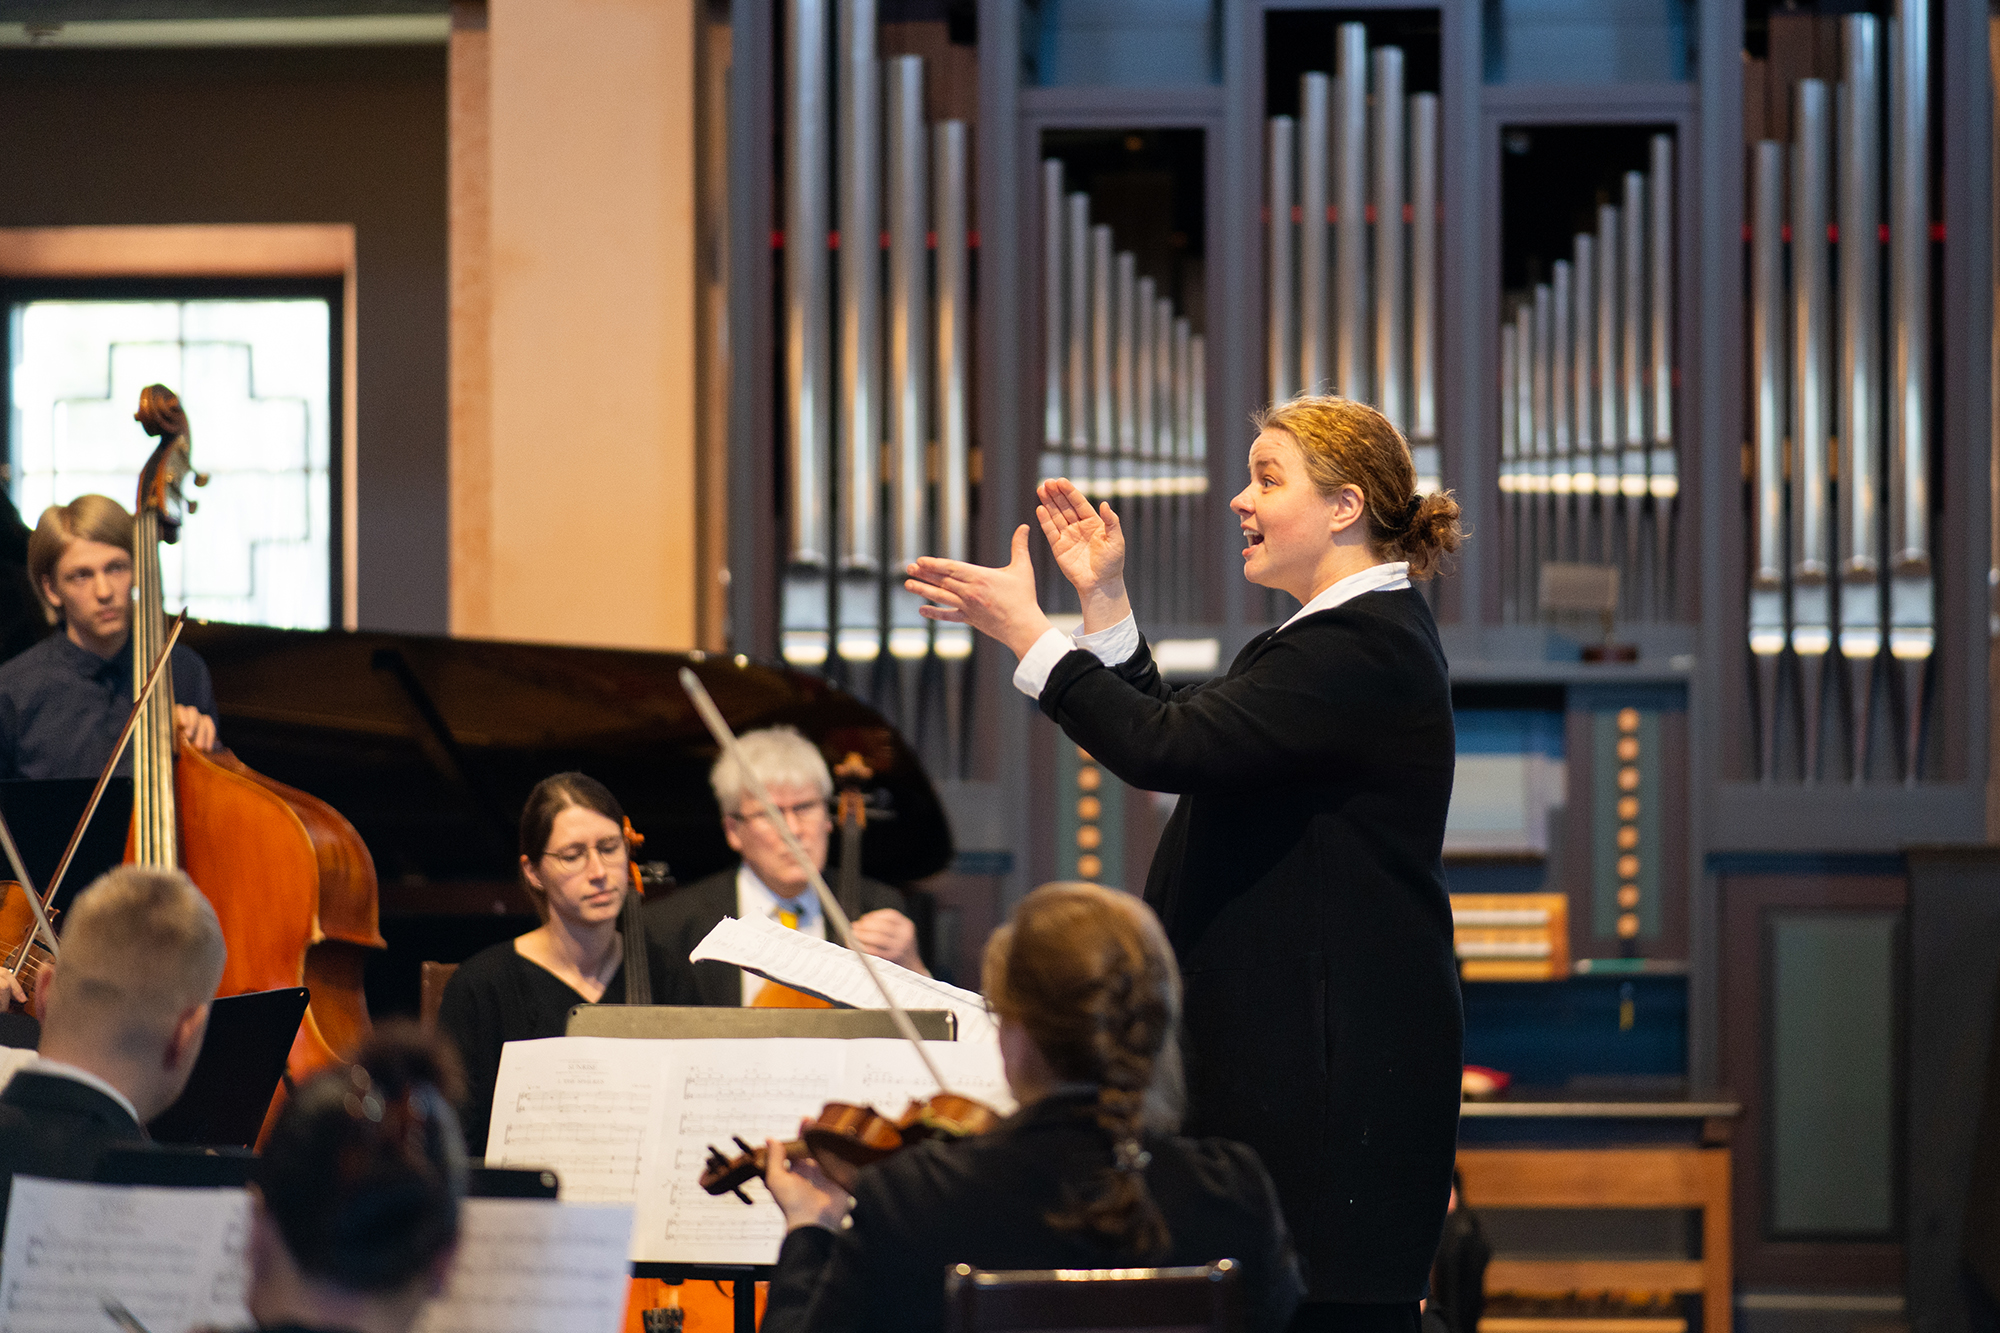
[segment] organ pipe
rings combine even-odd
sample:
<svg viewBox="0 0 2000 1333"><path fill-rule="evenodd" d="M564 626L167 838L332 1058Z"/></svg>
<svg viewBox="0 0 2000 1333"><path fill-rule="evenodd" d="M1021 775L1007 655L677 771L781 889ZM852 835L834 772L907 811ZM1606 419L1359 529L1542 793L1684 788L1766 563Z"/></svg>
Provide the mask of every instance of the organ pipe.
<svg viewBox="0 0 2000 1333"><path fill-rule="evenodd" d="M1332 362L1327 345L1329 129L1332 92L1330 79L1325 73L1307 73L1301 79L1301 111L1298 141L1298 239L1297 388L1317 393L1325 387ZM1275 303L1289 311L1292 303L1286 300ZM1289 224L1291 209L1283 210Z"/></svg>
<svg viewBox="0 0 2000 1333"><path fill-rule="evenodd" d="M1345 22L1336 31L1336 59L1339 102L1333 130L1337 220L1335 232L1334 284L1334 392L1366 401L1371 395L1367 363L1368 321L1366 195L1367 190L1368 56L1365 25Z"/></svg>
<svg viewBox="0 0 2000 1333"><path fill-rule="evenodd" d="M1268 385L1271 400L1282 403L1299 392L1294 370L1298 363L1297 305L1289 297L1296 283L1293 213L1295 123L1292 117L1278 116L1270 120L1267 177L1269 182L1267 251L1269 292L1267 300L1269 362Z"/></svg>
<svg viewBox="0 0 2000 1333"><path fill-rule="evenodd" d="M1412 210L1410 257L1410 291L1411 407L1409 431L1420 494L1442 489L1438 439L1436 343L1438 332L1438 98L1427 93L1410 97L1410 187Z"/></svg>
<svg viewBox="0 0 2000 1333"><path fill-rule="evenodd" d="M1551 267L1551 341L1547 353L1550 382L1548 408L1551 418L1551 446L1549 485L1553 522L1549 542L1550 559L1560 561L1568 558L1569 509L1573 458L1573 441L1570 421L1572 353L1571 339L1572 271L1568 260L1556 260Z"/></svg>
<svg viewBox="0 0 2000 1333"><path fill-rule="evenodd" d="M829 447L831 426L828 231L828 58L824 8L808 0L792 0L788 8L785 62L791 94L781 133L785 178L785 235L784 258L786 449L788 480L788 557L782 609L784 650L789 660L817 665L827 656L827 604Z"/></svg>
<svg viewBox="0 0 2000 1333"><path fill-rule="evenodd" d="M1372 51L1375 131L1372 155L1375 168L1373 200L1376 214L1373 274L1369 283L1376 296L1373 359L1375 371L1373 404L1394 424L1407 431L1409 424L1407 400L1408 312L1405 231L1405 109L1403 51L1386 45Z"/></svg>
<svg viewBox="0 0 2000 1333"><path fill-rule="evenodd" d="M1674 429L1673 386L1673 205L1676 195L1673 178L1673 139L1667 134L1655 134L1650 144L1648 243L1649 267L1651 457L1649 461L1648 491L1653 503L1655 542L1655 578L1658 619L1670 619L1672 607L1672 577L1671 552L1674 508L1679 494L1679 472Z"/></svg>
<svg viewBox="0 0 2000 1333"><path fill-rule="evenodd" d="M1832 565L1831 509L1828 500L1830 410L1830 258L1827 238L1830 155L1827 90L1823 80L1805 79L1796 84L1792 170L1791 252L1792 312L1792 607L1790 643L1800 665L1800 695L1803 712L1804 776L1809 782L1817 776L1821 667L1832 642L1829 576Z"/></svg>
<svg viewBox="0 0 2000 1333"><path fill-rule="evenodd" d="M1572 336L1574 349L1571 376L1572 404L1575 437L1571 466L1570 487L1576 512L1575 550L1578 561L1590 561L1593 548L1592 520L1594 507L1597 436L1594 422L1596 405L1594 380L1597 290L1595 237L1588 233L1578 233L1573 240L1574 304Z"/></svg>
<svg viewBox="0 0 2000 1333"><path fill-rule="evenodd" d="M1086 472L1093 482L1106 475L1107 461L1115 452L1115 404L1113 398L1113 288L1112 233L1109 226L1100 224L1090 228L1090 335L1092 423L1089 445L1090 463Z"/></svg>
<svg viewBox="0 0 2000 1333"><path fill-rule="evenodd" d="M1749 646L1756 663L1760 738L1758 766L1760 779L1770 783L1776 776L1778 658L1786 643L1784 494L1783 279L1781 242L1784 145L1767 139L1757 144L1753 161L1751 255L1751 344L1754 415L1754 560L1749 603Z"/></svg>
<svg viewBox="0 0 2000 1333"><path fill-rule="evenodd" d="M1064 408L1066 332L1065 267L1065 204L1063 163L1055 158L1043 161L1042 226L1044 370L1044 451L1057 454L1065 447Z"/></svg>
<svg viewBox="0 0 2000 1333"><path fill-rule="evenodd" d="M1867 775L1876 661L1882 650L1878 489L1882 463L1879 256L1880 136L1880 32L1872 15L1849 15L1843 20L1844 80L1840 90L1840 181L1841 395L1838 433L1841 447L1839 540L1842 544L1839 649L1848 669L1851 717L1850 777L1859 784Z"/></svg>
<svg viewBox="0 0 2000 1333"><path fill-rule="evenodd" d="M1641 172L1629 171L1624 174L1621 231L1623 246L1621 309L1622 323L1620 367L1623 398L1624 453L1620 479L1625 540L1625 569L1634 577L1639 567L1643 503L1647 490L1647 456L1645 376L1645 179ZM1625 601L1634 615L1641 607L1641 589L1637 576L1625 581L1630 590Z"/></svg>
<svg viewBox="0 0 2000 1333"><path fill-rule="evenodd" d="M1615 512L1620 486L1622 423L1619 364L1620 329L1618 264L1621 252L1618 208L1606 203L1599 206L1596 245L1597 266L1596 359L1598 412L1596 435L1597 446L1596 488L1600 544L1598 559L1607 564L1615 561Z"/></svg>
<svg viewBox="0 0 2000 1333"><path fill-rule="evenodd" d="M1933 580L1929 549L1928 441L1929 437L1929 66L1928 5L1921 0L1900 0L1892 48L1890 176L1890 301L1893 408L1890 423L1890 654L1902 667L1906 725L1901 745L1905 780L1914 785L1920 773L1924 673L1935 642Z"/></svg>
<svg viewBox="0 0 2000 1333"><path fill-rule="evenodd" d="M839 431L840 479L835 495L839 549L835 651L845 661L870 661L879 655L882 638L880 585L882 537L879 508L882 413L881 249L876 240L881 232L880 86L874 0L860 0L839 9L837 40L838 63L837 172L841 244L839 252Z"/></svg>
<svg viewBox="0 0 2000 1333"><path fill-rule="evenodd" d="M929 515L929 461L931 384L929 263L929 144L923 121L923 62L919 56L898 56L887 63L887 206L889 238L889 366L893 468L892 569L900 569L933 549ZM929 652L928 623L917 612L917 599L898 585L891 589L890 655L908 662ZM906 719L912 716L913 703L906 688L900 700Z"/></svg>

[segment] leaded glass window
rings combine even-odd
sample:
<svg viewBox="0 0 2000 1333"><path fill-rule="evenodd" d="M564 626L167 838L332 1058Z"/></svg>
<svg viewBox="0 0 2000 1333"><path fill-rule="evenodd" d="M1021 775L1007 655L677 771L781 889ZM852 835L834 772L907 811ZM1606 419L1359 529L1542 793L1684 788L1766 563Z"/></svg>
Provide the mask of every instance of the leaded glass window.
<svg viewBox="0 0 2000 1333"><path fill-rule="evenodd" d="M157 381L178 393L190 418L194 469L212 476L206 488L187 488L200 510L188 517L178 544L161 548L165 603L170 612L186 606L194 617L299 628L327 628L332 622L334 530L333 310L325 296L184 299L28 299L8 303L10 353L9 484L15 504L31 527L44 508L87 492L106 493L130 508L139 472L155 444L132 419L141 388Z"/></svg>

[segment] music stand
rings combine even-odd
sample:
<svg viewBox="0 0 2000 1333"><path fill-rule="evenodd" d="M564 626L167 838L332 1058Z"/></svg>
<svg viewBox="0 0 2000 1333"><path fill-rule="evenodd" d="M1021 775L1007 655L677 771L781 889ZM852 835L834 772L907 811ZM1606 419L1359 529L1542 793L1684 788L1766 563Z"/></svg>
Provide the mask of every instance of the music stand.
<svg viewBox="0 0 2000 1333"><path fill-rule="evenodd" d="M252 1147L260 1132L308 1003L309 993L305 987L290 987L215 999L211 1004L207 1034L188 1083L180 1098L147 1127L156 1143Z"/></svg>
<svg viewBox="0 0 2000 1333"><path fill-rule="evenodd" d="M95 1183L190 1188L240 1188L250 1183L258 1156L245 1148L226 1147L213 1149L181 1145L152 1145L112 1148L100 1158L92 1174Z"/></svg>
<svg viewBox="0 0 2000 1333"><path fill-rule="evenodd" d="M467 1198L555 1200L559 1195L559 1183L555 1172L543 1169L501 1168L473 1165L468 1168Z"/></svg>
<svg viewBox="0 0 2000 1333"><path fill-rule="evenodd" d="M0 780L0 813L14 832L25 869L44 892L95 785L95 779ZM128 777L111 778L98 809L86 830L52 907L59 912L66 909L76 893L106 871L123 862L133 803L132 780Z"/></svg>
<svg viewBox="0 0 2000 1333"><path fill-rule="evenodd" d="M634 1021L617 1024L608 1010L625 1006L584 1006L573 1007L565 1035L584 1035L582 1027L595 1035L641 1038L832 1038L849 1039L899 1036L887 1011L655 1006L636 1008ZM693 1281L731 1282L734 1316L732 1333L756 1333L755 1286L773 1274L776 1263L751 1265L705 1265L643 1262L632 1264L633 1276L659 1279L676 1284ZM956 1040L955 1016L947 1011L908 1011L920 1034L943 1030Z"/></svg>

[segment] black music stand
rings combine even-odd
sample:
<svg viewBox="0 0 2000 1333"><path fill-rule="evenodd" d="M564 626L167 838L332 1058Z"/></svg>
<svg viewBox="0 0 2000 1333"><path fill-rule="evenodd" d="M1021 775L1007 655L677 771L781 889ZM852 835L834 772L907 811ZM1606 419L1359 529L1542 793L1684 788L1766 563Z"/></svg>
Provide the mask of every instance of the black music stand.
<svg viewBox="0 0 2000 1333"><path fill-rule="evenodd" d="M0 811L13 833L25 868L44 892L95 785L95 779L0 780ZM97 811L86 830L52 907L59 912L66 909L77 892L123 860L133 805L132 781L128 776L110 779ZM11 867L0 871L0 879L12 879Z"/></svg>
<svg viewBox="0 0 2000 1333"><path fill-rule="evenodd" d="M215 1148L154 1144L110 1149L99 1160L92 1174L95 1183L190 1188L240 1188L250 1183L258 1156L248 1149L231 1147Z"/></svg>
<svg viewBox="0 0 2000 1333"><path fill-rule="evenodd" d="M302 986L219 998L212 1002L205 1041L182 1096L147 1127L156 1143L252 1147L259 1135L308 1003L309 991Z"/></svg>
<svg viewBox="0 0 2000 1333"><path fill-rule="evenodd" d="M467 1198L556 1200L559 1195L559 1184L556 1173L549 1170L521 1168L501 1168L473 1165L468 1168Z"/></svg>
<svg viewBox="0 0 2000 1333"><path fill-rule="evenodd" d="M897 1035L886 1010L730 1009L654 1005L643 1011L643 1020L620 1026L612 1016L590 1012L605 1006L577 1006L572 1009L566 1033L619 1036L643 1039L709 1038L725 1035L735 1038L782 1038L857 1039ZM674 1284L695 1281L731 1282L735 1333L756 1333L755 1289L757 1282L770 1279L776 1264L710 1265L641 1262L632 1264L633 1276L659 1279ZM949 1033L947 1039L956 1040L955 1017L947 1011L910 1011L919 1029Z"/></svg>

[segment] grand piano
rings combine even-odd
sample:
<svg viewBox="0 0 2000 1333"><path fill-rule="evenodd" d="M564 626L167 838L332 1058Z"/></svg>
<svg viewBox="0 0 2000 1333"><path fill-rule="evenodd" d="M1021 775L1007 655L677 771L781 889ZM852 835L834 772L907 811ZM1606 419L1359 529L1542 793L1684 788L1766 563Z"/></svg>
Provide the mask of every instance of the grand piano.
<svg viewBox="0 0 2000 1333"><path fill-rule="evenodd" d="M371 632L295 631L219 623L189 623L183 636L213 671L222 741L252 768L328 801L356 826L376 862L387 951L368 960L367 995L374 1016L417 1012L421 961L456 962L535 923L517 879L517 821L529 789L548 774L576 768L611 787L646 841L639 860L650 864L648 893L667 892L732 863L706 777L717 750L677 682L679 668L692 667L738 733L775 724L794 725L834 760L858 751L873 770L862 871L884 881L908 886L947 867L954 850L943 808L914 752L880 714L819 677L742 657L607 650ZM928 936L928 901L919 893L912 902L921 937Z"/></svg>

